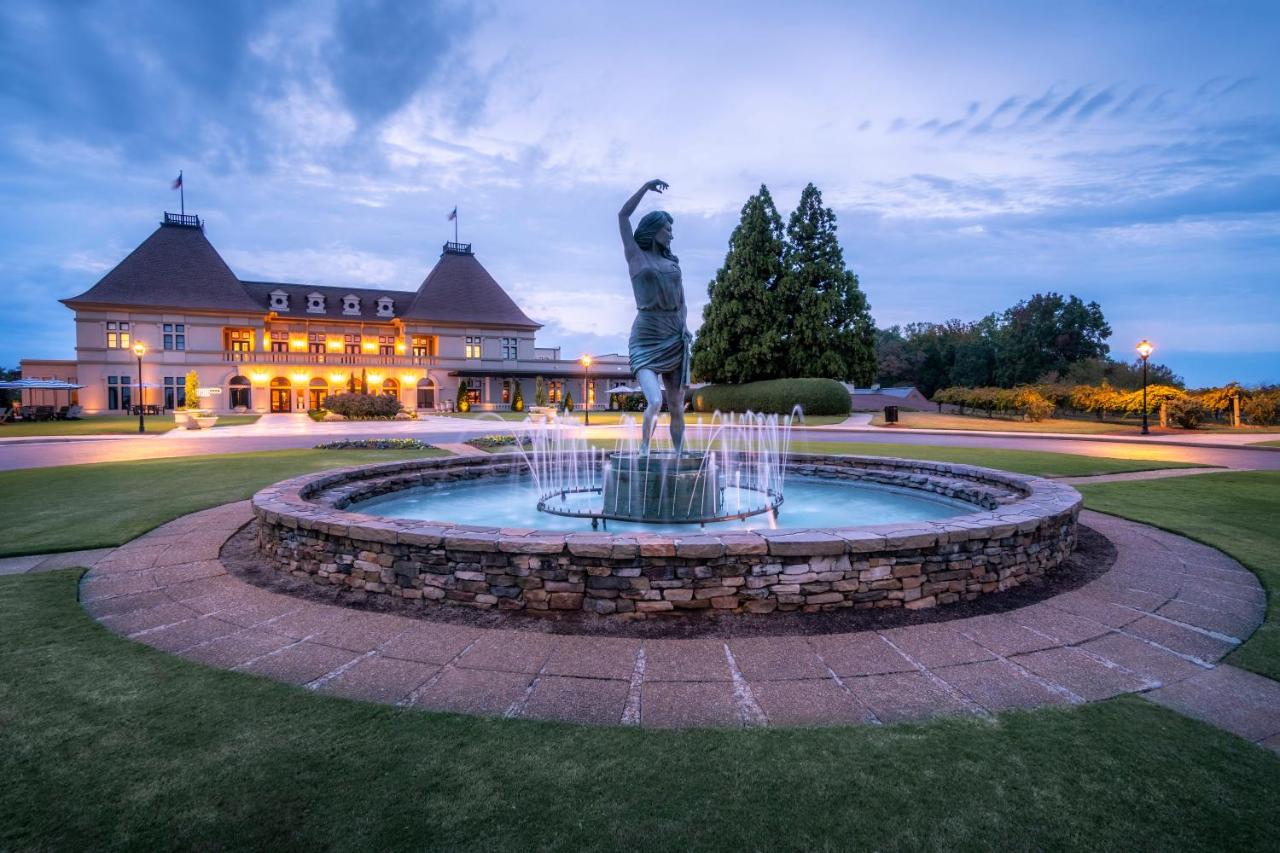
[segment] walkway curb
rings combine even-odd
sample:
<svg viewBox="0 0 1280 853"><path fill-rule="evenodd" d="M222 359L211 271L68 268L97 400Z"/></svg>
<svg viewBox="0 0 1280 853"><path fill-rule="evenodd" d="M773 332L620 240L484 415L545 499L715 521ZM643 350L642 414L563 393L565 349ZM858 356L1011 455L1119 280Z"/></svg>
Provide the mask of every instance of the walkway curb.
<svg viewBox="0 0 1280 853"><path fill-rule="evenodd" d="M951 715L986 715L1009 709L1078 704L1128 693L1151 693L1154 701L1192 707L1192 696L1224 696L1237 675L1203 686L1222 658L1262 622L1266 597L1255 575L1218 551L1154 528L1087 511L1081 520L1108 536L1120 551L1117 562L1106 574L1076 589L1009 612L898 628L823 635L698 639L648 639L484 629L320 604L256 587L229 573L217 558L223 543L253 517L246 501L179 518L113 551L84 577L79 598L90 615L117 634L207 665L259 675L350 698L462 713L662 728L874 724ZM1250 733L1271 744L1280 733L1280 710L1249 706Z"/></svg>

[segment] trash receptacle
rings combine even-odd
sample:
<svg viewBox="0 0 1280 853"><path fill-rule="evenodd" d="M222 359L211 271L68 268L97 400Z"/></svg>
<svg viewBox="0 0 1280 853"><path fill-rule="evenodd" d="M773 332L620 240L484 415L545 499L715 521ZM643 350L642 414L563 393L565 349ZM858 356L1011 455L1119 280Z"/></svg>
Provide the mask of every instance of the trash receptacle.
<svg viewBox="0 0 1280 853"><path fill-rule="evenodd" d="M898 422L899 407L897 406L890 405L884 407L884 422L892 424Z"/></svg>

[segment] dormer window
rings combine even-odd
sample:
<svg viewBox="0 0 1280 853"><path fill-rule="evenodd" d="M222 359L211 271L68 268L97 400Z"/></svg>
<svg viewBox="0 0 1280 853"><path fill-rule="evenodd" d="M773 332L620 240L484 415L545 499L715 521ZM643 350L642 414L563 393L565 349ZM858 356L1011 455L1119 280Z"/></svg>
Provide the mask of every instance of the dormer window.
<svg viewBox="0 0 1280 853"><path fill-rule="evenodd" d="M273 291L269 294L271 311L289 311L289 298L287 293L282 290L278 289Z"/></svg>
<svg viewBox="0 0 1280 853"><path fill-rule="evenodd" d="M307 313L325 313L325 300L323 295L317 292L313 292L307 295Z"/></svg>
<svg viewBox="0 0 1280 853"><path fill-rule="evenodd" d="M382 297L377 300L377 315L380 317L392 317L394 304L392 299L388 297Z"/></svg>
<svg viewBox="0 0 1280 853"><path fill-rule="evenodd" d="M360 300L358 296L349 294L343 297L343 314L350 315L356 315L360 314Z"/></svg>

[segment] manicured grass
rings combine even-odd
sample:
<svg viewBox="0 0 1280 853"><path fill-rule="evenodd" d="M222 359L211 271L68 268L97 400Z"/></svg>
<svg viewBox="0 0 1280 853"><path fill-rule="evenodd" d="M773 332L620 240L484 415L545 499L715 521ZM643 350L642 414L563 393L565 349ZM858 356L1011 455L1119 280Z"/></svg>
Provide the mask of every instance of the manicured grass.
<svg viewBox="0 0 1280 853"><path fill-rule="evenodd" d="M900 411L898 424L886 426L882 412L873 416L871 425L905 429L940 429L966 431L990 431L1085 434L1136 433L1140 428L1140 423L1122 423L1058 418L1035 422L997 416L989 418L984 414L976 415L962 415L945 413Z"/></svg>
<svg viewBox="0 0 1280 853"><path fill-rule="evenodd" d="M213 428L254 424L260 419L261 414L246 414L242 415L220 415L218 421Z"/></svg>
<svg viewBox="0 0 1280 853"><path fill-rule="evenodd" d="M1271 441L1266 441L1253 443L1253 446L1274 447L1280 447L1280 440L1273 440Z"/></svg>
<svg viewBox="0 0 1280 853"><path fill-rule="evenodd" d="M874 414L870 424L888 429L940 429L944 430L1087 434L1140 434L1141 422L1138 418L1131 419L1099 421L1091 418L1052 418L1037 422L1031 422L999 414L989 418L985 413L964 414L901 411L897 425L886 425L882 412ZM1157 418L1152 418L1149 427L1153 434L1171 436L1184 436L1201 432L1245 432L1263 429L1246 425L1238 428L1225 423L1207 422L1194 431L1171 427L1159 427Z"/></svg>
<svg viewBox="0 0 1280 853"><path fill-rule="evenodd" d="M1004 714L993 720L942 720L927 724L818 729L660 732L458 717L334 699L257 678L202 667L113 636L90 619L75 602L77 571L0 578L0 828L0 849L624 849L633 850L768 849L1193 849L1260 850L1274 846L1274 815L1280 812L1280 762L1268 751L1135 697L1069 709Z"/></svg>
<svg viewBox="0 0 1280 853"><path fill-rule="evenodd" d="M137 434L138 420L137 416L92 416L81 419L64 421L24 422L0 425L0 438L46 436L122 435ZM144 426L147 434L168 432L176 427L172 413L164 415L144 417ZM220 415L216 427L235 426L255 423L261 415Z"/></svg>
<svg viewBox="0 0 1280 853"><path fill-rule="evenodd" d="M864 442L831 442L793 441L790 449L794 453L839 454L881 456L970 464L1047 477L1085 476L1171 468L1202 467L1197 464L1087 456L1036 451L1006 450ZM591 446L610 449L617 445L612 439L590 439ZM658 440L654 447L670 448L669 440Z"/></svg>
<svg viewBox="0 0 1280 853"><path fill-rule="evenodd" d="M1228 662L1280 680L1280 472L1230 472L1138 482L1096 484L1079 487L1089 508L1150 524L1195 539L1229 554L1258 575L1269 595L1266 621L1252 637L1227 657Z"/></svg>
<svg viewBox="0 0 1280 853"><path fill-rule="evenodd" d="M0 557L116 546L169 520L194 511L250 497L257 490L276 481L307 472L350 465L449 454L445 451L288 450L17 470L0 473L0 517L6 520L0 543Z"/></svg>

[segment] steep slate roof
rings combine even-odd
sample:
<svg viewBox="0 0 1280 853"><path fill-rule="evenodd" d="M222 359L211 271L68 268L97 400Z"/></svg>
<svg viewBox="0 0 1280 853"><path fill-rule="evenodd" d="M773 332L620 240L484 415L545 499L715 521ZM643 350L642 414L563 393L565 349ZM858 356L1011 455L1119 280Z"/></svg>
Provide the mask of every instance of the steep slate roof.
<svg viewBox="0 0 1280 853"><path fill-rule="evenodd" d="M523 312L471 253L446 250L423 282L405 314L405 319L464 324L534 328L542 327Z"/></svg>
<svg viewBox="0 0 1280 853"><path fill-rule="evenodd" d="M133 306L151 306L258 313L261 309L249 296L240 282L206 238L201 227L162 224L157 230L89 290L79 295L61 301L70 306L81 303Z"/></svg>
<svg viewBox="0 0 1280 853"><path fill-rule="evenodd" d="M359 288L311 285L307 284L243 281L243 286L263 313L270 311L270 294L277 290L283 291L289 295L289 311L277 312L281 318L321 318L340 321L345 320L387 323L390 319L402 317L416 294L411 291L379 290ZM307 296L311 293L321 293L325 298L325 309L323 313L307 311ZM346 294L360 297L360 314L344 314L342 299ZM393 301L393 312L391 317L377 315L377 299L389 296Z"/></svg>

